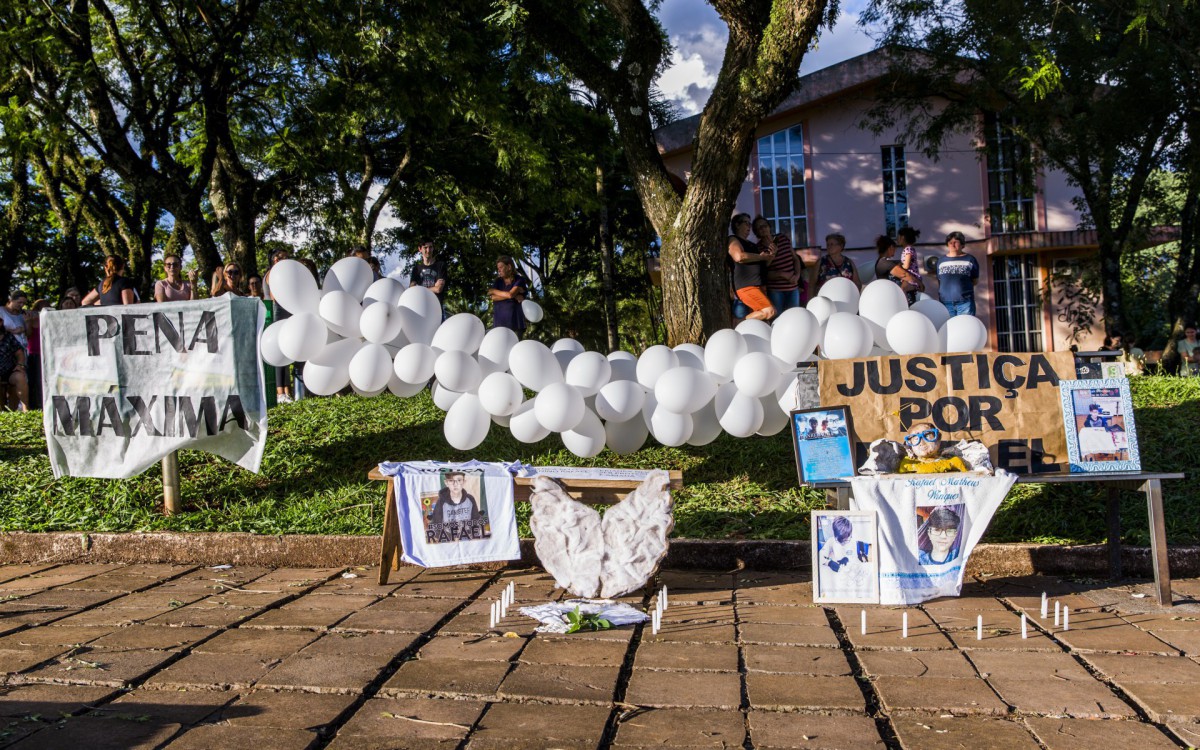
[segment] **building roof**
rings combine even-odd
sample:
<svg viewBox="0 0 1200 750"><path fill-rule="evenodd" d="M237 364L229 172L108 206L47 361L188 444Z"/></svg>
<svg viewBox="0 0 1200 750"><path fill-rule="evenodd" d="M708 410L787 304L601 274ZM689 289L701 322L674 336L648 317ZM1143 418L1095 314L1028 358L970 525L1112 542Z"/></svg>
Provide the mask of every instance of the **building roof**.
<svg viewBox="0 0 1200 750"><path fill-rule="evenodd" d="M795 90L763 120L764 122L797 108L814 104L862 86L875 82L887 74L892 56L888 49L879 48L822 69L801 77ZM699 126L701 115L697 114L655 129L655 135L660 154L664 155L691 149Z"/></svg>

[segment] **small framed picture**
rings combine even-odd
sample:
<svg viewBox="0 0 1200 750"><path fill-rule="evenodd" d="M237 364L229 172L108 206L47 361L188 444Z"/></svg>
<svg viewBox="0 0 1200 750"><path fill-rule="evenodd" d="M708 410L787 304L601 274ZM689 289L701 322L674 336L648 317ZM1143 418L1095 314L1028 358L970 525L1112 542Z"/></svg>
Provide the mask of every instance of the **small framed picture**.
<svg viewBox="0 0 1200 750"><path fill-rule="evenodd" d="M1126 378L1061 381L1059 385L1071 473L1102 472L1133 472L1141 470L1129 382Z"/></svg>
<svg viewBox="0 0 1200 750"><path fill-rule="evenodd" d="M1105 379L1117 379L1126 378L1126 370L1123 362L1107 362L1101 363L1101 377Z"/></svg>
<svg viewBox="0 0 1200 750"><path fill-rule="evenodd" d="M800 484L849 478L855 475L852 433L849 410L846 406L792 410L790 418Z"/></svg>
<svg viewBox="0 0 1200 750"><path fill-rule="evenodd" d="M814 603L877 603L879 599L879 561L877 517L875 512L847 511L813 511L811 515L813 581Z"/></svg>

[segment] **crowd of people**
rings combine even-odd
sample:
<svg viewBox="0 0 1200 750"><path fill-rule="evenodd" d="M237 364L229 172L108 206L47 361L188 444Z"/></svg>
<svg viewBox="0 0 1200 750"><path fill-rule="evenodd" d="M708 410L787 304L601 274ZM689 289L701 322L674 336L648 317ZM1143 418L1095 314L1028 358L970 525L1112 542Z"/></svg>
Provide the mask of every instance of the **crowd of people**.
<svg viewBox="0 0 1200 750"><path fill-rule="evenodd" d="M40 312L54 308L49 299L37 299L31 306L28 294L16 288L0 311L3 329L0 333L0 409L24 411L41 408L40 357ZM531 283L510 256L500 256L496 261L496 275L488 289L493 306L493 326L512 329L520 338L528 326L522 307ZM240 264L230 261L214 269L207 295L214 298L226 295L262 298L268 305L268 323L290 317L290 313L274 300L270 292L270 269L291 256L287 249L278 249L270 254L268 271L262 276L252 275L245 279ZM74 286L64 291L56 309L67 310L87 306L134 305L142 302L136 283L126 278L127 264L120 256L105 257L103 279L84 295ZM157 303L199 299L201 295L198 270L185 271L182 257L172 253L163 258L163 277L153 284L153 301ZM410 286L428 287L444 305L448 283L447 262L438 258L432 241L424 240L417 245L421 256L410 275ZM285 403L303 395L303 363L275 369L276 399ZM380 262L363 246L354 246L346 256L363 258L371 267L376 280L383 278ZM305 265L319 284L320 274L313 260L300 257L299 262Z"/></svg>
<svg viewBox="0 0 1200 750"><path fill-rule="evenodd" d="M815 263L806 264L800 251L794 248L787 234L772 233L770 222L761 215L753 218L749 214L739 213L733 217L727 245L727 266L729 271L732 311L735 322L746 319L770 321L787 309L806 305L830 279L845 278L861 289L863 285L856 263L845 255L846 239L840 232L826 235L824 251ZM979 262L965 251L967 240L963 233L955 231L946 236L944 253L933 260L930 273L937 276L939 299L951 315L974 315L976 311L974 288L980 276ZM921 231L905 226L895 236L879 235L874 242L878 256L873 269L875 278L889 280L898 285L911 305L925 289L920 260L915 249Z"/></svg>

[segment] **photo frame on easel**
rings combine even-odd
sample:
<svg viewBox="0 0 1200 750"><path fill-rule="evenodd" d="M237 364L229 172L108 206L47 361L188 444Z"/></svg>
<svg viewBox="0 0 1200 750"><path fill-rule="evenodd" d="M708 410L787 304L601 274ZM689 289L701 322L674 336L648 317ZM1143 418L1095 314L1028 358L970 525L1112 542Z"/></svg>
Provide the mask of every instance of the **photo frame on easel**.
<svg viewBox="0 0 1200 750"><path fill-rule="evenodd" d="M789 418L793 440L800 484L851 478L855 475L853 443L853 433L849 409L844 406L792 410Z"/></svg>
<svg viewBox="0 0 1200 750"><path fill-rule="evenodd" d="M1071 473L1134 472L1141 470L1129 380L1124 378L1061 381L1059 385L1069 464Z"/></svg>

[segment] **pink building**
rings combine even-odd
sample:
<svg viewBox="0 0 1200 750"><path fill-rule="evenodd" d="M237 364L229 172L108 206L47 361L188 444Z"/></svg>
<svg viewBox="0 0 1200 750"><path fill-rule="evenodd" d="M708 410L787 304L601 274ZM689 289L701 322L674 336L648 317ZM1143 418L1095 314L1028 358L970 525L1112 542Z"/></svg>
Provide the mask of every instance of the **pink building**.
<svg viewBox="0 0 1200 750"><path fill-rule="evenodd" d="M1079 230L1081 218L1072 201L1078 194L1061 172L1050 168L1036 175L1032 191L1021 189L1021 175L1013 168L1020 145L1002 134L992 117L979 116L973 133L960 134L943 144L937 161L904 146L895 132L876 135L861 125L874 102L874 88L887 72L886 53L877 50L802 77L798 89L772 115L760 123L746 178L737 200L736 211L767 216L779 232L790 233L794 246L811 248L814 260L828 233L843 233L847 239L847 255L855 260L864 284L874 278L874 237L907 225L921 230L919 258L943 254L946 233L961 230L969 240L967 251L979 261L982 275L976 287L977 313L991 332L991 348L1000 351L1055 351L1076 344L1081 351L1099 349L1104 336L1100 309L1094 311L1096 324L1073 338L1067 306L1070 284L1056 284L1048 295L1048 277L1079 278L1079 260L1096 252L1095 232ZM699 120L698 115L661 128L656 136L669 171L686 181L690 177L692 143ZM937 277L924 274L927 291L936 297ZM984 157L984 142L992 146L993 157Z"/></svg>

